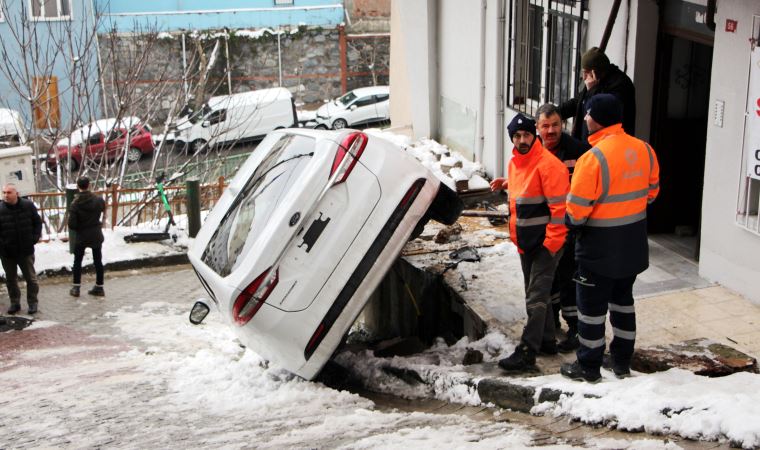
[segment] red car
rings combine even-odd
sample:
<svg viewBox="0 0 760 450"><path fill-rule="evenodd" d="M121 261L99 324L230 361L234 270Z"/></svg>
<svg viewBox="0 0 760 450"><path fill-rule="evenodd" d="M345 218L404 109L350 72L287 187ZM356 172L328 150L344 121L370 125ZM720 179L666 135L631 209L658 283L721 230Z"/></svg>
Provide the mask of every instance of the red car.
<svg viewBox="0 0 760 450"><path fill-rule="evenodd" d="M71 161L69 167L72 171L78 169L84 160L98 162L102 160L111 161L118 159L124 154L126 147L126 157L129 162L137 162L144 155L151 154L155 149L149 125L140 121L137 117L129 117L118 121L112 118L95 121L73 132L70 137L62 139L56 143L55 147L49 150L46 161L48 170L55 170L59 161L64 165L68 162L68 155L71 150ZM125 144L129 138L129 145Z"/></svg>

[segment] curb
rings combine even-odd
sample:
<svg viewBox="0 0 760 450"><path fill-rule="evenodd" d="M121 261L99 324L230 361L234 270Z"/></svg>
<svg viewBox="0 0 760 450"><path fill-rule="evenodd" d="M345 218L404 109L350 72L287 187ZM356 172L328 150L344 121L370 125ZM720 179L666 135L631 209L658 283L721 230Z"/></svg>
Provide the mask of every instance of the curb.
<svg viewBox="0 0 760 450"><path fill-rule="evenodd" d="M129 260L115 261L104 264L104 270L109 271L120 271L145 268L189 264L187 253L175 253L173 254L168 254ZM72 272L70 267L63 267L55 269L47 269L37 273L38 276L47 277L59 277L70 276ZM82 273L94 273L94 267L91 263L82 267ZM5 282L5 275L0 275L0 281Z"/></svg>

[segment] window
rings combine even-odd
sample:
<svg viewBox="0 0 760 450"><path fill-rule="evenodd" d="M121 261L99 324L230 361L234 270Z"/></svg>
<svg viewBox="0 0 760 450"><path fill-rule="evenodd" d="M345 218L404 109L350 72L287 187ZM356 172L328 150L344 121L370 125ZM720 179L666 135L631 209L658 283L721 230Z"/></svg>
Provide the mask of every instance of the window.
<svg viewBox="0 0 760 450"><path fill-rule="evenodd" d="M375 103L375 100L373 96L369 96L367 97L361 98L354 103L355 106L360 107L367 106L371 105Z"/></svg>
<svg viewBox="0 0 760 450"><path fill-rule="evenodd" d="M274 4L275 6L280 5L292 5L294 4L294 0L274 0Z"/></svg>
<svg viewBox="0 0 760 450"><path fill-rule="evenodd" d="M71 9L70 0L29 0L31 3L31 9L32 17L36 19L64 19L70 17L71 13Z"/></svg>
<svg viewBox="0 0 760 450"><path fill-rule="evenodd" d="M219 110L215 111L207 116L206 120L211 124L216 124L222 122L226 120L226 109L221 109L223 110Z"/></svg>
<svg viewBox="0 0 760 450"><path fill-rule="evenodd" d="M540 105L547 102L559 104L575 95L580 81L580 57L584 47L586 22L584 14L587 10L586 1L556 0L511 0L508 14L511 19L508 32L509 40L508 50L507 104L512 108L532 116Z"/></svg>
<svg viewBox="0 0 760 450"><path fill-rule="evenodd" d="M749 78L744 129L744 142L742 162L742 169L743 179L738 197L736 223L740 226L756 234L760 234L760 182L760 47L760 16L753 16L753 40L751 45Z"/></svg>
<svg viewBox="0 0 760 450"><path fill-rule="evenodd" d="M375 96L378 103L381 102L385 101L389 99L389 94L381 94Z"/></svg>

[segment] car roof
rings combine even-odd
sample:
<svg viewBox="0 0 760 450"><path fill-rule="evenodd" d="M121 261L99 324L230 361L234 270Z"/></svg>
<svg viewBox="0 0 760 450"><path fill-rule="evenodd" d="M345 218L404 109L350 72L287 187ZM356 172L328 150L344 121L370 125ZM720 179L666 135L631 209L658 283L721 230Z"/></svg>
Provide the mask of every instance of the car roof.
<svg viewBox="0 0 760 450"><path fill-rule="evenodd" d="M244 92L230 95L217 96L209 98L208 105L212 108L224 105L228 106L233 105L237 106L244 105L252 105L267 102L272 102L283 99L289 99L293 96L287 88L271 88Z"/></svg>
<svg viewBox="0 0 760 450"><path fill-rule="evenodd" d="M352 92L358 97L369 95L389 94L389 86L374 86L370 87L366 87L354 89Z"/></svg>
<svg viewBox="0 0 760 450"><path fill-rule="evenodd" d="M77 145L82 142L83 142L87 135L93 135L101 132L105 133L111 130L117 126L125 128L141 123L141 119L135 116L130 116L119 119L111 118L97 120L73 131L69 137L65 137L58 141L57 145L69 145L69 140L71 141L71 145Z"/></svg>

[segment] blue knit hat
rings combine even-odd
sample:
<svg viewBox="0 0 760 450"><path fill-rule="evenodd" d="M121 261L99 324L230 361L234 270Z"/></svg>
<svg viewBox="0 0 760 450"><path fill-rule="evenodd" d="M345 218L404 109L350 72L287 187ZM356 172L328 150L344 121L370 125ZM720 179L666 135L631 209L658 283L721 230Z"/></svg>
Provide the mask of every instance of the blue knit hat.
<svg viewBox="0 0 760 450"><path fill-rule="evenodd" d="M600 125L606 127L622 122L623 117L622 104L615 95L606 93L593 95L586 103L586 113L590 115L592 119Z"/></svg>
<svg viewBox="0 0 760 450"><path fill-rule="evenodd" d="M508 133L511 141L514 134L518 131L526 131L530 133L535 136L536 134L536 123L531 119L523 115L518 113L507 126Z"/></svg>

